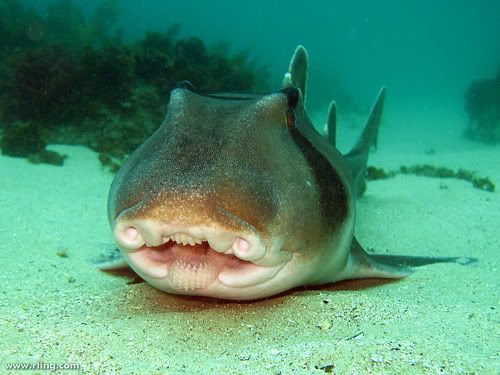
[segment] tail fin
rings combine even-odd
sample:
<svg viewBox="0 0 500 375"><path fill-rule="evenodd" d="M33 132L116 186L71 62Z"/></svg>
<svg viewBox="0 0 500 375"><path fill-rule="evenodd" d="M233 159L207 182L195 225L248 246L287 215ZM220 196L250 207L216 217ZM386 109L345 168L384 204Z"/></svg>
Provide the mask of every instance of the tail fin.
<svg viewBox="0 0 500 375"><path fill-rule="evenodd" d="M374 104L371 110L366 124L360 136L351 151L344 156L351 169L353 177L353 187L356 196L361 196L366 189L365 177L369 150L371 146L377 147L378 132L382 116L385 97L385 86L379 92Z"/></svg>
<svg viewBox="0 0 500 375"><path fill-rule="evenodd" d="M349 273L348 278L401 278L407 276L413 272L413 267L418 267L438 263L454 263L466 266L472 265L478 262L478 258L466 257L439 257L417 256L391 255L385 254L367 253L354 237L352 245Z"/></svg>

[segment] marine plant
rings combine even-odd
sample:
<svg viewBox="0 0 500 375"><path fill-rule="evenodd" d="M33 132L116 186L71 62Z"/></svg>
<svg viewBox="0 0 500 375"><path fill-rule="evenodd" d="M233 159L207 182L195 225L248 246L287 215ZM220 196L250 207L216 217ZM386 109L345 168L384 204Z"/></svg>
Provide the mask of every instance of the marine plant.
<svg viewBox="0 0 500 375"><path fill-rule="evenodd" d="M11 95L5 103L5 115L10 119L17 119L25 121L34 121L42 123L49 127L54 126L75 116L74 109L77 104L79 92L78 64L74 55L64 48L56 46L47 46L28 50L18 55L12 67L13 73L11 86L12 90Z"/></svg>
<svg viewBox="0 0 500 375"><path fill-rule="evenodd" d="M121 102L127 98L130 97L133 85L134 61L130 50L126 47L109 47L98 49L87 47L84 52L80 61L81 87L81 97L86 97L103 104L112 109L117 109Z"/></svg>
<svg viewBox="0 0 500 375"><path fill-rule="evenodd" d="M57 165L62 165L66 156L61 155L54 151L45 149L46 145L46 140L44 136L44 130L39 124L33 123L17 121L9 124L9 128L0 139L0 147L3 153L13 156L27 157L29 162L37 164L42 163Z"/></svg>
<svg viewBox="0 0 500 375"><path fill-rule="evenodd" d="M3 152L12 156L25 156L38 153L44 150L46 145L46 142L43 135L43 128L39 124L19 121L14 121L6 128L0 142L0 146Z"/></svg>
<svg viewBox="0 0 500 375"><path fill-rule="evenodd" d="M153 32L146 33L145 37L137 43L134 53L135 63L135 73L140 80L147 83L151 83L156 85L160 88L169 82L169 73L173 58L173 41L171 31L165 33Z"/></svg>
<svg viewBox="0 0 500 375"><path fill-rule="evenodd" d="M370 166L367 169L366 180L376 180L392 178L400 174L421 176L435 178L453 178L470 182L474 188L490 192L495 192L496 187L493 181L488 177L479 177L475 172L464 169L455 170L445 167L437 167L426 164L422 165L400 166L399 170L393 170L387 171L381 168Z"/></svg>
<svg viewBox="0 0 500 375"><path fill-rule="evenodd" d="M47 11L47 17L45 21L46 31L45 42L49 44L56 43L63 46L68 49L77 48L88 43L88 32L86 22L81 8L74 4L69 0L60 0L55 3L48 6Z"/></svg>
<svg viewBox="0 0 500 375"><path fill-rule="evenodd" d="M26 8L17 0L0 0L0 56L4 56L15 48L33 47L43 36L45 28L44 22L38 13L34 9Z"/></svg>
<svg viewBox="0 0 500 375"><path fill-rule="evenodd" d="M465 133L468 138L487 143L498 143L500 140L500 64L495 79L485 79L472 82L467 89L465 96L465 109L469 117L469 122Z"/></svg>
<svg viewBox="0 0 500 375"><path fill-rule="evenodd" d="M82 144L98 152L100 163L114 171L127 155L152 134L161 121L169 93L178 81L189 80L201 91L262 91L267 85L267 67L249 61L249 51L234 55L227 49L207 47L200 38L178 38L179 26L175 25L165 32L150 32L136 42L124 44L116 24L119 15L116 0L104 1L87 19L80 8L69 0L61 0L49 6L46 17L40 16L35 10L24 7L19 0L0 0L0 118L2 154L28 157L31 162L53 162L58 158L44 149L47 143ZM22 140L22 127L29 129L30 138ZM65 159L61 156L58 163Z"/></svg>

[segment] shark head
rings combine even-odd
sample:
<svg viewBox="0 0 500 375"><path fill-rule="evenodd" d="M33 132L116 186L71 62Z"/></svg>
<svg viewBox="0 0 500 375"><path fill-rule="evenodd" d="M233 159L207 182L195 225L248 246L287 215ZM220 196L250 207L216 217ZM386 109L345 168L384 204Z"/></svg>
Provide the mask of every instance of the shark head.
<svg viewBox="0 0 500 375"><path fill-rule="evenodd" d="M301 91L296 87L261 96L237 95L202 95L186 88L172 90L165 120L152 137L133 153L120 170L111 187L108 211L116 242L129 265L150 284L166 292L234 299L251 299L269 296L297 286L318 281L324 276L322 264L332 255L325 253L332 247L349 248L352 236L352 211L346 181L298 130L306 120ZM345 263L345 254L339 254L338 263Z"/></svg>
<svg viewBox="0 0 500 375"><path fill-rule="evenodd" d="M365 191L365 174L369 148L375 145L384 102L385 90L380 91L362 133L349 153L342 155L336 148L336 105L330 104L326 134L320 134L311 123L304 106L307 76L308 54L300 45L293 56L281 90L267 95L239 94L200 94L186 83L171 92L165 120L156 132L128 158L116 176L110 190L108 204L108 215L115 239L127 264L152 286L170 293L243 300L267 297L298 286L323 284L349 278L376 277L400 278L409 274L408 258L384 259L367 254L354 238L355 198Z"/></svg>

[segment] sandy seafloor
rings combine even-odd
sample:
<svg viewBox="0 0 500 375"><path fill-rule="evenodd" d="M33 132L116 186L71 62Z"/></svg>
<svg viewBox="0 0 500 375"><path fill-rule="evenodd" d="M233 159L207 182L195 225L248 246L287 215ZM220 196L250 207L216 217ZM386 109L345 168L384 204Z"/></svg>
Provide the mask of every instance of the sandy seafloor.
<svg viewBox="0 0 500 375"><path fill-rule="evenodd" d="M69 156L63 167L30 164L23 159L0 156L0 252L2 283L0 305L1 363L76 363L86 373L153 374L322 374L332 365L334 374L500 374L499 296L500 194L476 190L468 182L407 176L369 183L367 193L358 203L357 235L362 244L382 252L444 256L470 256L480 258L476 265L439 264L422 267L409 278L397 282L351 281L312 290L300 290L262 301L241 303L171 296L153 289L145 283L128 285L126 279L98 272L91 263L114 247L106 216L107 191L113 176L102 169L94 153L82 147L51 146ZM423 163L472 169L500 184L500 147L475 144L460 138L459 131L442 131L440 121L456 121L436 116L430 120L423 115L403 123L388 122L381 131L379 149L371 156L370 165L394 169L403 164ZM346 145L350 130L340 130ZM57 256L59 251L66 251L67 257ZM9 373L2 367L0 373Z"/></svg>

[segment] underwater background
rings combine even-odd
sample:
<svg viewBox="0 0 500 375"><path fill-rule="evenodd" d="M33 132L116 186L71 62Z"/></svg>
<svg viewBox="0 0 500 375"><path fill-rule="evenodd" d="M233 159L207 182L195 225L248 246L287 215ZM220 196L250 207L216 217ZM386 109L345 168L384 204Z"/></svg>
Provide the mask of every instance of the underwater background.
<svg viewBox="0 0 500 375"><path fill-rule="evenodd" d="M463 92L471 80L493 76L497 73L500 44L499 26L500 20L500 5L496 0L462 1L425 1L412 0L403 2L387 0L376 2L359 0L349 3L316 0L310 4L295 0L284 2L275 0L246 3L227 1L208 2L193 0L184 2L152 0L145 4L129 0L118 2L119 14L116 26L122 29L124 41L132 41L142 37L148 31L164 31L171 25L180 24L182 36L197 36L209 44L226 42L236 51L247 49L263 63L270 66L272 77L279 80L294 48L298 43L306 46L313 60L310 84L324 87L315 97L329 96L328 84L341 85L365 107L369 106L374 93L383 83L396 93L391 100L400 102L410 108L437 102L444 106L461 106L463 97L455 94ZM92 13L101 3L93 2L76 2L86 14ZM52 1L27 2L43 12ZM326 83L321 85L313 81Z"/></svg>
<svg viewBox="0 0 500 375"><path fill-rule="evenodd" d="M495 0L461 1L430 0L388 1L211 1L32 1L0 0L0 259L3 284L0 311L1 372L13 373L12 364L40 364L54 365L77 364L78 371L87 373L162 374L195 373L273 374L322 373L351 374L499 374L500 350L498 251L500 244L500 200L496 186L500 177L500 2ZM478 264L469 267L446 264L423 267L408 279L396 282L353 281L315 289L303 289L262 301L239 303L178 297L162 293L144 284L98 272L92 264L115 248L105 213L109 186L122 161L158 127L165 113L169 92L179 80L189 80L203 92L231 91L266 92L279 90L293 51L299 43L307 48L310 58L307 109L318 130L322 131L330 101L336 100L339 113L339 149L345 152L352 144L380 87L387 86L387 97L378 148L370 157L367 195L358 202L356 236L375 251L436 256L478 257Z"/></svg>

